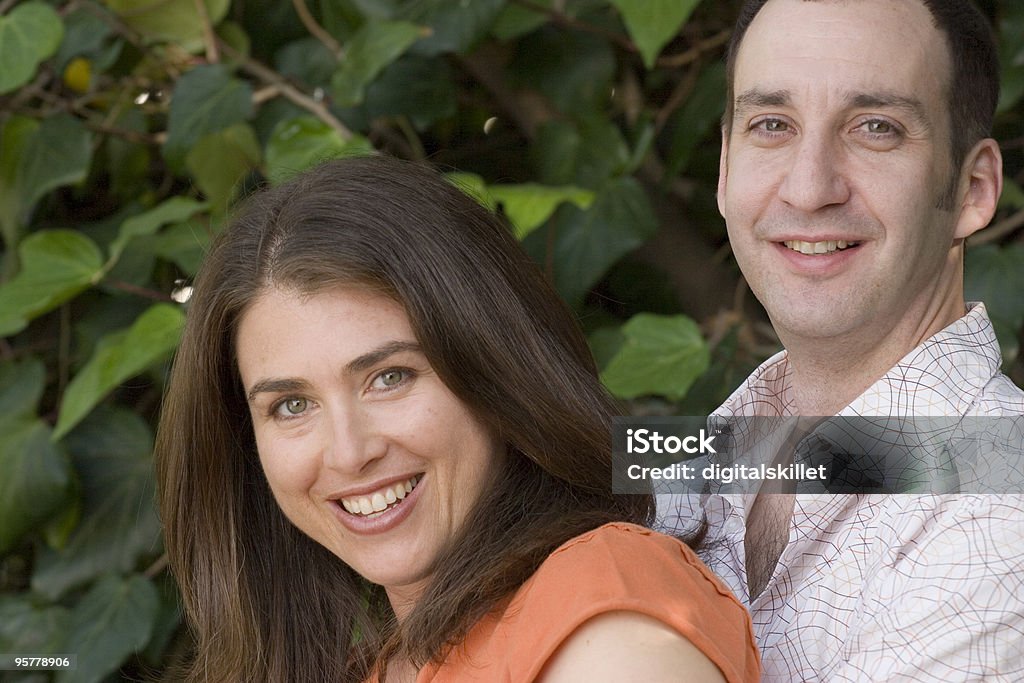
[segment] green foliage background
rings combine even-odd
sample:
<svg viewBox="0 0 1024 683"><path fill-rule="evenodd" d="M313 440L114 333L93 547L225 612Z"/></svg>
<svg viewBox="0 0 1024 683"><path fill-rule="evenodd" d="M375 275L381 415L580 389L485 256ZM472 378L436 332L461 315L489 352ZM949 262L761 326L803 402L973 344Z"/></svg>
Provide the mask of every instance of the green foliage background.
<svg viewBox="0 0 1024 683"><path fill-rule="evenodd" d="M690 0L81 0L60 2L0 2L0 563L0 653L76 653L80 660L74 673L0 673L11 681L121 681L158 671L188 647L162 552L153 500L152 433L167 367L183 322L182 293L232 203L263 181L274 183L325 158L376 149L460 171L454 179L506 214L523 242L582 318L608 387L636 412L698 414L711 409L779 344L735 268L714 199L724 78L722 55L737 3ZM1024 380L1019 352L1024 306L1024 2L991 0L984 7L1000 29L1005 83L996 133L1006 156L1007 186L995 224L974 240L968 255L967 292L988 302L1012 377Z"/></svg>

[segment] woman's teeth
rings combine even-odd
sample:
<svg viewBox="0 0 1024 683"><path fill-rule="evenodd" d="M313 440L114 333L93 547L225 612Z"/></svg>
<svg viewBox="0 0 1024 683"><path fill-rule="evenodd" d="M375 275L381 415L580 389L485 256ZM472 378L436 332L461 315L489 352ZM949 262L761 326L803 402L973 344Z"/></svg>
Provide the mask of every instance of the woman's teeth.
<svg viewBox="0 0 1024 683"><path fill-rule="evenodd" d="M835 240L816 242L808 242L796 240L784 241L784 245L790 249L808 255L828 254L851 247L858 245L859 242L840 240Z"/></svg>
<svg viewBox="0 0 1024 683"><path fill-rule="evenodd" d="M354 515L373 516L382 512L392 505L405 498L421 480L422 475L417 475L404 481L393 484L366 495L347 497L339 500L345 510Z"/></svg>

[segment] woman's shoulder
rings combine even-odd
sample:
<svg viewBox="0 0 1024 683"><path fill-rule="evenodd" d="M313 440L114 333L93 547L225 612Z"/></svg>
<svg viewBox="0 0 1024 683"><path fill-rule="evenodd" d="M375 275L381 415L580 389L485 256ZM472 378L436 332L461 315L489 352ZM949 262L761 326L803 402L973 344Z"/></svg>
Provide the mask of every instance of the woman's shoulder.
<svg viewBox="0 0 1024 683"><path fill-rule="evenodd" d="M676 538L629 523L611 523L577 536L556 549L520 589L505 611L503 621L513 639L530 641L542 664L575 630L596 617L614 612L631 612L655 619L685 637L721 669L728 681L757 681L758 659L748 612L688 545Z"/></svg>
<svg viewBox="0 0 1024 683"><path fill-rule="evenodd" d="M659 582L670 581L673 586L679 586L681 582L725 598L743 609L728 589L688 545L679 539L638 525L622 522L612 522L574 537L556 549L541 566L524 588L536 589L536 584L556 582L562 577L568 578L577 584L584 579L591 579L610 592L617 589L630 588L645 593L647 588Z"/></svg>

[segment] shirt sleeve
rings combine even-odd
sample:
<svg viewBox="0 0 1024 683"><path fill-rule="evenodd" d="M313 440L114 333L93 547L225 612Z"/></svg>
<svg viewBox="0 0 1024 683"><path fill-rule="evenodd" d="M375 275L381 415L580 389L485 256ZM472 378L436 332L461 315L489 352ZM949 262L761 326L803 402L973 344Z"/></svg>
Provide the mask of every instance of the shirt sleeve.
<svg viewBox="0 0 1024 683"><path fill-rule="evenodd" d="M505 612L510 638L519 653L529 653L510 663L511 681L532 681L561 644L587 620L604 613L622 610L645 614L673 628L701 650L721 671L729 683L754 683L760 679L760 666L748 613L686 545L675 539L632 524L611 524L581 536L562 546L541 566Z"/></svg>
<svg viewBox="0 0 1024 683"><path fill-rule="evenodd" d="M862 608L855 616L838 666L830 672L829 680L852 681L1017 681L1024 680L1024 529L1024 496L1017 495L964 497L932 520L920 517L921 530L899 529L892 536L912 540L889 548L887 563L865 585Z"/></svg>

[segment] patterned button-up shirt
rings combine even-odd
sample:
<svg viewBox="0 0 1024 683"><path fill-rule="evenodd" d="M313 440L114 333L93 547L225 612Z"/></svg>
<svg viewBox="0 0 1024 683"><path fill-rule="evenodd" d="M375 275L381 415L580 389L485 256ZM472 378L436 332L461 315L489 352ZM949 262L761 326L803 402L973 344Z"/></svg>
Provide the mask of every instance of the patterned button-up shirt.
<svg viewBox="0 0 1024 683"><path fill-rule="evenodd" d="M1024 681L1024 494L891 495L797 494L787 542L765 590L750 598L744 550L745 522L755 496L737 494L659 495L659 517L668 530L684 531L703 515L710 529L705 560L750 609L767 681ZM1000 350L983 305L975 304L963 318L922 343L845 409L840 416L1024 416L1024 393L1000 372ZM795 411L790 389L791 369L785 351L762 364L714 415L789 416Z"/></svg>

